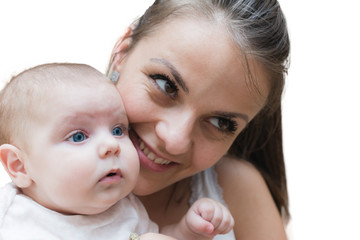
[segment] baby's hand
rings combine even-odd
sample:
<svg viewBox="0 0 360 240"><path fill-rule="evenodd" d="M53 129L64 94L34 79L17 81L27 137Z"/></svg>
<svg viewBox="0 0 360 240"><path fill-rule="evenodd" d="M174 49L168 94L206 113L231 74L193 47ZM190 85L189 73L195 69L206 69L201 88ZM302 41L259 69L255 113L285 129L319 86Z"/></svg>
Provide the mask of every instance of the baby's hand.
<svg viewBox="0 0 360 240"><path fill-rule="evenodd" d="M211 238L218 234L225 234L229 232L233 228L234 224L234 220L229 210L225 206L218 202L214 200L207 198L203 198L196 201L191 207L187 213L185 217L185 221L187 226L193 233L201 235L206 238Z"/></svg>

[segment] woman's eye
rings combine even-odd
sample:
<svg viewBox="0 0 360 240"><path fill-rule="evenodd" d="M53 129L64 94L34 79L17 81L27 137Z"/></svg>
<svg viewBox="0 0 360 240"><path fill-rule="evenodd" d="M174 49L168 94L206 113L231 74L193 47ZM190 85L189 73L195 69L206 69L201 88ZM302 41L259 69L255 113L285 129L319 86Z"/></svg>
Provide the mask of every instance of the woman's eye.
<svg viewBox="0 0 360 240"><path fill-rule="evenodd" d="M84 133L80 132L78 132L72 135L68 138L68 141L73 142L82 142L86 140L87 138L87 137Z"/></svg>
<svg viewBox="0 0 360 240"><path fill-rule="evenodd" d="M112 130L112 134L115 136L119 136L123 135L123 129L120 127L116 127Z"/></svg>
<svg viewBox="0 0 360 240"><path fill-rule="evenodd" d="M175 83L173 81L172 82L168 76L160 74L155 74L157 75L150 75L150 76L155 82L162 91L166 94L173 98L175 98L179 90Z"/></svg>
<svg viewBox="0 0 360 240"><path fill-rule="evenodd" d="M214 117L209 120L209 121L212 125L216 127L219 131L223 132L234 133L237 129L237 123L234 121L233 120L220 117Z"/></svg>

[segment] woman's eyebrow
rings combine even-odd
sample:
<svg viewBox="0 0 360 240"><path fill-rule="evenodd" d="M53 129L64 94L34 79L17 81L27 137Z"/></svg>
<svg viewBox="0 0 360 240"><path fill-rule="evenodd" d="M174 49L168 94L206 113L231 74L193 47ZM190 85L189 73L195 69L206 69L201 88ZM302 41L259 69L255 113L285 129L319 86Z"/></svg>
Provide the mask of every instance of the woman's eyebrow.
<svg viewBox="0 0 360 240"><path fill-rule="evenodd" d="M217 115L218 115L228 118L238 118L243 119L247 124L249 121L249 119L248 115L241 113L236 113L222 112L218 112L218 111L214 113Z"/></svg>
<svg viewBox="0 0 360 240"><path fill-rule="evenodd" d="M188 88L183 80L182 76L181 75L171 63L165 59L159 58L151 58L150 61L154 62L158 62L164 65L168 68L169 68L171 73L175 79L175 80L184 91L185 93L189 93L189 89Z"/></svg>

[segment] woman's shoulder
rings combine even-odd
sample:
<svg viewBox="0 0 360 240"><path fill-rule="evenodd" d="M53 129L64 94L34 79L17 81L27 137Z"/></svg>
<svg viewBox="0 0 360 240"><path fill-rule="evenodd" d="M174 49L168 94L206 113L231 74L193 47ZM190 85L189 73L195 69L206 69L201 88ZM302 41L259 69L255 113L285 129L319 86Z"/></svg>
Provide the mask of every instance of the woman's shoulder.
<svg viewBox="0 0 360 240"><path fill-rule="evenodd" d="M217 163L215 167L218 177L218 181L222 188L227 187L236 187L238 190L245 189L247 194L249 190L261 190L270 193L267 186L265 181L260 172L253 164L247 161L234 156L226 155Z"/></svg>
<svg viewBox="0 0 360 240"><path fill-rule="evenodd" d="M231 156L224 156L221 161L217 164L215 168L218 176L218 184L222 187L225 200L227 202L231 201L230 197L235 199L238 203L238 198L243 198L247 196L260 194L262 197L267 196L271 196L270 192L267 187L266 183L261 174L256 168L256 167L249 162L239 158Z"/></svg>
<svg viewBox="0 0 360 240"><path fill-rule="evenodd" d="M219 177L223 177L232 179L234 177L240 179L246 180L249 178L252 180L260 181L264 181L259 171L249 162L234 156L229 155L225 155L216 165L216 172L218 173Z"/></svg>
<svg viewBox="0 0 360 240"><path fill-rule="evenodd" d="M231 156L225 156L216 166L216 170L218 177L218 184L222 187L224 199L228 206L236 222L234 229L236 237L240 239L263 239L260 237L271 237L267 239L286 239L284 228L280 215L273 200L270 192L260 172L250 162Z"/></svg>

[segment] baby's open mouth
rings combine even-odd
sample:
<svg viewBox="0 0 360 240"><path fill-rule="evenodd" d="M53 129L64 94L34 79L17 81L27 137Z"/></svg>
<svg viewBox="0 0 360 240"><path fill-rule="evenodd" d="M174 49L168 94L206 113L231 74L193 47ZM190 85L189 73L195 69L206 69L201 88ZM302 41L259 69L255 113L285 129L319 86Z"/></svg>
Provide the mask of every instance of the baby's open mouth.
<svg viewBox="0 0 360 240"><path fill-rule="evenodd" d="M109 177L117 175L117 174L112 172L112 173L107 174L106 176Z"/></svg>
<svg viewBox="0 0 360 240"><path fill-rule="evenodd" d="M110 183L112 183L120 181L123 177L121 173L120 169L113 169L111 170L103 177L99 180L99 182Z"/></svg>

